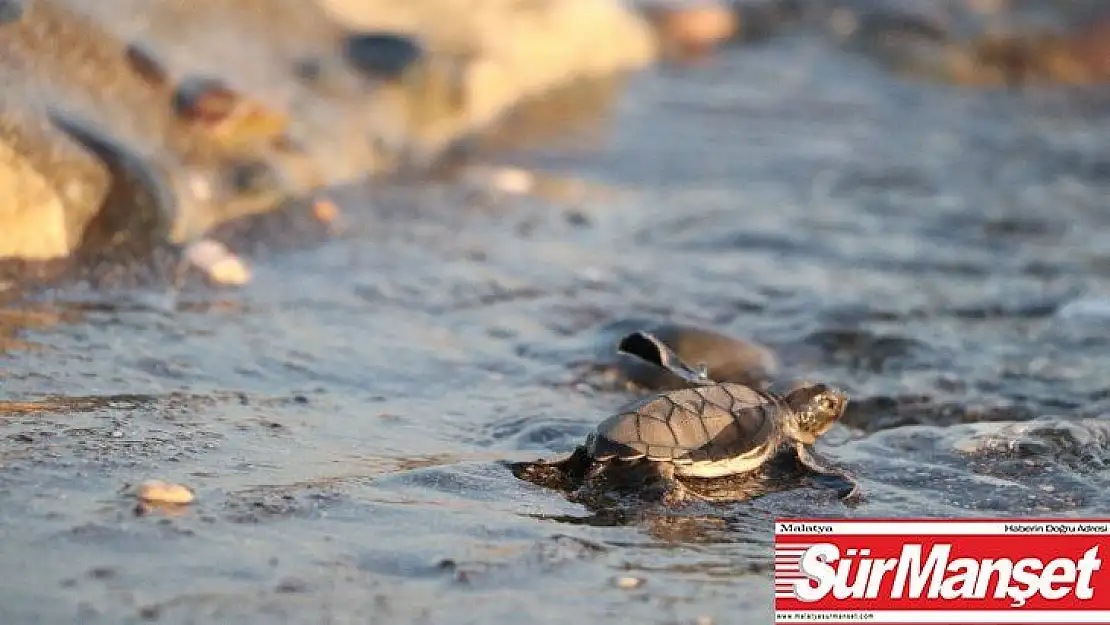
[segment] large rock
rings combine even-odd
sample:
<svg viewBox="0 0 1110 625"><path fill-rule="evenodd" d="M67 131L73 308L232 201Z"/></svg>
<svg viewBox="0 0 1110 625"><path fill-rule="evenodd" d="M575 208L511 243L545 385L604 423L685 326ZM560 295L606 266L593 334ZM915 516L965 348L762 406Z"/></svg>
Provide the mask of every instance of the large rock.
<svg viewBox="0 0 1110 625"><path fill-rule="evenodd" d="M66 256L80 242L89 223L97 214L108 192L109 175L102 163L52 124L45 114L26 107L8 93L0 92L0 259L50 260Z"/></svg>
<svg viewBox="0 0 1110 625"><path fill-rule="evenodd" d="M75 9L91 16L126 39L144 38L177 72L217 75L265 101L282 102L292 109L295 134L335 184L369 173L388 172L415 159L419 165L433 159L453 141L487 127L515 104L573 81L641 67L655 58L655 39L645 21L616 0L545 0L525 3L507 0L358 0L104 0L95 3L65 0ZM402 71L374 79L358 71L364 46L354 45L367 34L409 36L421 52L412 58L402 53ZM384 66L397 63L396 46L377 50Z"/></svg>
<svg viewBox="0 0 1110 625"><path fill-rule="evenodd" d="M361 0L97 0L24 0L0 16L0 75L4 92L18 94L38 127L11 117L8 143L23 145L15 137L44 133L40 144L66 144L70 157L85 164L67 175L48 159L28 160L37 153L8 150L1 193L30 198L18 206L53 206L39 211L8 209L0 229L22 244L3 253L19 256L60 255L80 242L90 245L192 241L223 223L271 209L324 187L431 161L454 142L491 126L515 105L582 78L601 77L643 66L655 57L655 40L647 24L618 0ZM66 200L67 178L86 170L101 172L78 201Z"/></svg>
<svg viewBox="0 0 1110 625"><path fill-rule="evenodd" d="M458 136L487 129L516 104L577 80L599 77L641 68L656 59L656 38L645 20L619 0L356 0L317 0L333 18L352 32L394 32L415 34L427 50L426 58L411 69L401 82L384 85L381 100L404 112L410 148L419 154L434 154Z"/></svg>
<svg viewBox="0 0 1110 625"><path fill-rule="evenodd" d="M200 123L174 109L183 85L172 77L154 75L138 61L131 43L100 27L93 21L67 8L62 0L29 0L20 19L0 27L0 69L5 75L4 89L19 93L22 99L50 114L58 126L95 154L115 161L109 164L117 171L143 171L139 177L168 190L171 205L157 207L153 234L165 232L172 241L196 238L213 225L238 216L271 209L297 190L305 162L298 157L285 158L277 148L267 144L275 138L262 136L252 141L239 141L225 126ZM269 176L244 177L243 171L269 171Z"/></svg>
<svg viewBox="0 0 1110 625"><path fill-rule="evenodd" d="M237 91L289 113L289 135L307 154L316 186L345 183L390 169L391 162L381 148L397 143L402 130L398 113L373 107L373 85L350 68L339 56L345 31L309 0L98 0L55 0L96 22L97 26L125 41L142 42L144 49L178 81L191 76L217 77Z"/></svg>

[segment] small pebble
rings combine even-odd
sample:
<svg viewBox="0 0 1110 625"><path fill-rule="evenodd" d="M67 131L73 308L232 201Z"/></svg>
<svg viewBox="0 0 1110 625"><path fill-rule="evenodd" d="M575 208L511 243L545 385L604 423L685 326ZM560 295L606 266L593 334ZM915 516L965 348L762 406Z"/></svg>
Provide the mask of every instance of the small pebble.
<svg viewBox="0 0 1110 625"><path fill-rule="evenodd" d="M571 225L577 227L585 227L590 225L591 221L587 215L579 211L568 211L565 215L567 222Z"/></svg>
<svg viewBox="0 0 1110 625"><path fill-rule="evenodd" d="M494 167L474 166L469 168L465 177L473 184L480 188L508 194L521 195L532 192L535 187L535 179L532 173L522 169L509 167Z"/></svg>
<svg viewBox="0 0 1110 625"><path fill-rule="evenodd" d="M697 625L714 625L714 621L712 617L706 616L700 616L696 618L695 623Z"/></svg>
<svg viewBox="0 0 1110 625"><path fill-rule="evenodd" d="M855 13L850 9L839 7L832 10L829 19L829 25L836 36L842 39L846 39L854 34L859 26L859 20Z"/></svg>
<svg viewBox="0 0 1110 625"><path fill-rule="evenodd" d="M277 140L289 126L289 120L283 112L272 110L262 103L245 98L218 79L202 77L189 77L182 81L174 96L174 111L184 120L203 124L221 141L233 143L263 139Z"/></svg>
<svg viewBox="0 0 1110 625"><path fill-rule="evenodd" d="M169 483L157 480L150 480L145 482L140 486L138 495L141 500L152 503L173 504L188 504L194 501L194 494L186 487L182 485Z"/></svg>
<svg viewBox="0 0 1110 625"><path fill-rule="evenodd" d="M222 244L213 240L205 239L191 244L186 248L185 258L188 262L202 271L215 283L222 284L242 285L250 281L250 270L244 261L232 253Z"/></svg>
<svg viewBox="0 0 1110 625"><path fill-rule="evenodd" d="M640 578L628 576L622 576L615 579L614 583L619 588L628 590L638 588L644 584L646 580Z"/></svg>
<svg viewBox="0 0 1110 625"><path fill-rule="evenodd" d="M309 585L305 580L297 578L285 578L279 582L275 588L275 592L284 594L303 593L309 589Z"/></svg>
<svg viewBox="0 0 1110 625"><path fill-rule="evenodd" d="M337 206L333 201L322 199L314 201L312 208L314 216L321 222L326 224L330 224L335 221L339 211Z"/></svg>
<svg viewBox="0 0 1110 625"><path fill-rule="evenodd" d="M117 571L110 567L94 567L88 571L88 576L95 579L109 579L117 576Z"/></svg>
<svg viewBox="0 0 1110 625"><path fill-rule="evenodd" d="M234 110L240 99L238 95L218 79L194 76L190 76L182 80L174 96L174 111L181 117L187 120L213 124L225 120Z"/></svg>
<svg viewBox="0 0 1110 625"><path fill-rule="evenodd" d="M645 15L654 28L657 36L666 49L683 54L701 53L712 49L735 35L741 27L737 14L737 8L728 3L709 0L705 1L684 3L680 6L652 6L647 8Z"/></svg>
<svg viewBox="0 0 1110 625"><path fill-rule="evenodd" d="M594 267L584 267L579 272L579 276L586 281L592 283L596 284L604 282L607 276L601 269Z"/></svg>
<svg viewBox="0 0 1110 625"><path fill-rule="evenodd" d="M534 186L534 178L532 174L524 170L511 168L502 168L494 172L492 180L495 188L503 192L517 194L524 194L530 192Z"/></svg>

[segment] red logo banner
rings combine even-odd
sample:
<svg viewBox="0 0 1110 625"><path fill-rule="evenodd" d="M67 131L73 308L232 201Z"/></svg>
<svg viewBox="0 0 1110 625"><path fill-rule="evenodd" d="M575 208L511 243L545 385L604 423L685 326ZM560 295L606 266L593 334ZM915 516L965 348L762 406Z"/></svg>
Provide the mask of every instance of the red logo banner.
<svg viewBox="0 0 1110 625"><path fill-rule="evenodd" d="M775 521L775 623L902 623L985 624L1110 623L1110 565L1102 563L1110 547L1110 519L1088 520L874 520L780 519Z"/></svg>

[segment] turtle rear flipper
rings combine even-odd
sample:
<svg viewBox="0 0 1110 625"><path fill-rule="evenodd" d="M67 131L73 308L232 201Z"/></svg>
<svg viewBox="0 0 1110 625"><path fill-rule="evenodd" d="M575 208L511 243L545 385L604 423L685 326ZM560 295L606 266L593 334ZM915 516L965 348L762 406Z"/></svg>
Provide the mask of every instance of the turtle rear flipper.
<svg viewBox="0 0 1110 625"><path fill-rule="evenodd" d="M807 445L800 444L796 446L798 460L803 466L819 475L835 479L842 483L838 490L838 497L846 506L853 507L862 502L862 492L859 484L851 474L839 468L830 460Z"/></svg>
<svg viewBox="0 0 1110 625"><path fill-rule="evenodd" d="M637 331L625 336L618 344L618 352L638 358L665 370L692 384L699 385L713 384L704 368L696 369L683 362L675 352L658 338L649 332Z"/></svg>
<svg viewBox="0 0 1110 625"><path fill-rule="evenodd" d="M509 462L505 463L516 478L548 488L559 490L572 490L582 483L592 464L592 460L584 447L580 446L568 455L550 460L539 460L528 462Z"/></svg>

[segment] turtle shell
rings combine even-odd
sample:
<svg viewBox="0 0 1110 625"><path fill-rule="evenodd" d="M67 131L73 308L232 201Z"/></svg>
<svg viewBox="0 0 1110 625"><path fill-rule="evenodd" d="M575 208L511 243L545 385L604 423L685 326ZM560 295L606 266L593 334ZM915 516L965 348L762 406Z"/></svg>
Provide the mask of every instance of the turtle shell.
<svg viewBox="0 0 1110 625"><path fill-rule="evenodd" d="M587 441L587 451L597 460L646 458L650 460L686 464L720 462L743 456L776 443L779 436L778 415L787 408L773 396L739 384L723 383L667 392L637 402L602 422Z"/></svg>

